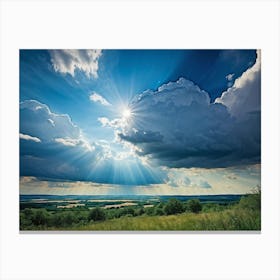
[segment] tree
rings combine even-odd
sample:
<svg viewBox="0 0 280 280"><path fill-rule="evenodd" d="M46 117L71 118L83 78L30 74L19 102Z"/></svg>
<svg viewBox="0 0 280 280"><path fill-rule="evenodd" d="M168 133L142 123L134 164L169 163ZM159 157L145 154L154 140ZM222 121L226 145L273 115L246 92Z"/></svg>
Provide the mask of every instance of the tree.
<svg viewBox="0 0 280 280"><path fill-rule="evenodd" d="M34 225L43 225L47 224L48 220L48 214L46 209L32 209L33 213L32 214L32 221Z"/></svg>
<svg viewBox="0 0 280 280"><path fill-rule="evenodd" d="M176 214L184 212L184 208L182 202L177 199L173 198L172 197L166 204L164 208L164 211L166 215L169 215Z"/></svg>
<svg viewBox="0 0 280 280"><path fill-rule="evenodd" d="M98 221L104 221L106 218L104 210L100 209L102 208L96 207L92 209L89 214L89 220Z"/></svg>
<svg viewBox="0 0 280 280"><path fill-rule="evenodd" d="M202 206L199 200L197 199L192 199L188 201L187 204L187 209L192 212L195 213L197 213L201 211L202 210Z"/></svg>
<svg viewBox="0 0 280 280"><path fill-rule="evenodd" d="M145 212L144 208L142 207L136 210L136 216L140 216L144 214Z"/></svg>

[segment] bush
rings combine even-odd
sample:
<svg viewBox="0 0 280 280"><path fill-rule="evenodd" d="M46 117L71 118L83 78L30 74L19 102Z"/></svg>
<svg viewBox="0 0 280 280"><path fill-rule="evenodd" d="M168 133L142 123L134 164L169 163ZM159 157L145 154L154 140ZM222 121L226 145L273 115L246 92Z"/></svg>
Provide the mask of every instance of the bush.
<svg viewBox="0 0 280 280"><path fill-rule="evenodd" d="M64 223L67 225L72 225L75 221L76 223L76 218L74 213L71 211L67 212L64 216Z"/></svg>
<svg viewBox="0 0 280 280"><path fill-rule="evenodd" d="M257 210L261 210L261 194L259 190L258 192L251 194L242 197L238 205L238 207L244 209Z"/></svg>
<svg viewBox="0 0 280 280"><path fill-rule="evenodd" d="M32 209L32 217L31 215L32 223L35 225L46 225L48 223L49 217L48 213L46 209Z"/></svg>
<svg viewBox="0 0 280 280"><path fill-rule="evenodd" d="M138 209L135 211L136 216L140 216L144 214L145 212L144 208L142 207Z"/></svg>
<svg viewBox="0 0 280 280"><path fill-rule="evenodd" d="M195 213L197 213L201 211L202 210L202 206L199 200L197 199L192 199L188 201L187 204L187 209L192 212Z"/></svg>
<svg viewBox="0 0 280 280"><path fill-rule="evenodd" d="M164 212L162 208L156 208L154 212L155 214L155 215L159 216L164 215Z"/></svg>
<svg viewBox="0 0 280 280"><path fill-rule="evenodd" d="M106 218L105 211L98 207L96 207L92 209L89 213L89 220L98 221L104 221Z"/></svg>
<svg viewBox="0 0 280 280"><path fill-rule="evenodd" d="M184 212L184 210L183 203L181 202L177 199L171 198L166 204L164 208L164 211L166 215L169 215L176 214Z"/></svg>
<svg viewBox="0 0 280 280"><path fill-rule="evenodd" d="M63 226L63 222L62 215L61 213L56 213L52 215L51 220L51 225L56 227L60 227Z"/></svg>
<svg viewBox="0 0 280 280"><path fill-rule="evenodd" d="M124 207L123 209L122 207L120 211L121 215L121 216L125 216L129 215L132 216L136 216L135 211L133 207Z"/></svg>
<svg viewBox="0 0 280 280"><path fill-rule="evenodd" d="M155 212L154 207L146 207L148 208L144 208L146 209L144 210L146 215L151 216L155 215Z"/></svg>

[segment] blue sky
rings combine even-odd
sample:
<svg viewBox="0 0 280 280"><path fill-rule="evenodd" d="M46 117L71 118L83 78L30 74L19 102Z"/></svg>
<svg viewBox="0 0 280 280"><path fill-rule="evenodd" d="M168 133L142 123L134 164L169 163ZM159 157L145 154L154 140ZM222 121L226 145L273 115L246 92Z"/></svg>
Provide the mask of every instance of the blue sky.
<svg viewBox="0 0 280 280"><path fill-rule="evenodd" d="M20 50L20 157L21 193L88 194L195 194L244 193L260 185L260 90L261 67L260 62L260 51L252 50Z"/></svg>

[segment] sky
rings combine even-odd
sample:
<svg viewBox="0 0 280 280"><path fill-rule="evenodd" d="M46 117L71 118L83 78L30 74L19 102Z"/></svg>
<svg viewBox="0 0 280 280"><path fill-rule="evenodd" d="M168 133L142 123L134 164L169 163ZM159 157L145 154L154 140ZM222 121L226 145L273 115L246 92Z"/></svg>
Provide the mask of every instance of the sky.
<svg viewBox="0 0 280 280"><path fill-rule="evenodd" d="M248 193L260 186L261 164L261 56L260 50L53 50L20 50L20 194L86 194L117 195L121 194L174 195L230 194Z"/></svg>

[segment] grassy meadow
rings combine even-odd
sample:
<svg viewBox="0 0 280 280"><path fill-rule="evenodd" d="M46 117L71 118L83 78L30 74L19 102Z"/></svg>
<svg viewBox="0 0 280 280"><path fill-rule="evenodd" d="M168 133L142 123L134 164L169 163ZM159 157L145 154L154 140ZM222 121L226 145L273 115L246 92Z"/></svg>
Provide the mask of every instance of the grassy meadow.
<svg viewBox="0 0 280 280"><path fill-rule="evenodd" d="M197 199L192 199L188 201L181 201L175 198L172 198L165 202L155 202L149 205L129 203L125 206L117 208L113 207L88 207L82 206L56 209L52 208L25 208L20 211L20 230L67 230L96 231L131 231L135 230L140 231L178 231L233 230L261 230L261 195L259 191L242 197L239 201L231 203L202 203Z"/></svg>
<svg viewBox="0 0 280 280"><path fill-rule="evenodd" d="M187 230L197 230L201 231L208 230L260 230L260 214L258 211L234 209L217 212L201 213L197 214L191 213L186 213L174 215L162 216L122 217L118 219L114 219L101 222L89 223L88 225L73 227L74 230L128 230L136 230L140 231L151 230L166 230L170 231L174 230L178 231Z"/></svg>

